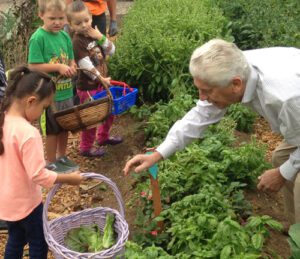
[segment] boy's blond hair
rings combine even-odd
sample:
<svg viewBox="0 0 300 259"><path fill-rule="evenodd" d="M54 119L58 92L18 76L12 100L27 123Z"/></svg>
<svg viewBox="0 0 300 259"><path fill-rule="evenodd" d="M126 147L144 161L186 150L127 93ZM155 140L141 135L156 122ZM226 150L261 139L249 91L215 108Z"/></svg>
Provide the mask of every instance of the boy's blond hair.
<svg viewBox="0 0 300 259"><path fill-rule="evenodd" d="M50 10L61 11L65 12L66 10L66 4L64 0L38 0L38 9L40 14L44 14L46 12Z"/></svg>

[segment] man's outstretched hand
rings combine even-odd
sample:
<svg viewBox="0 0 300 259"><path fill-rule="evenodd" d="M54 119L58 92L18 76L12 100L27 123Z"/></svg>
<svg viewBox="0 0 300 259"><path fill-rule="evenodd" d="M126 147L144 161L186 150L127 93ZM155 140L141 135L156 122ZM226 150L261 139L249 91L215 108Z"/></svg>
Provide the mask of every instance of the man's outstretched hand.
<svg viewBox="0 0 300 259"><path fill-rule="evenodd" d="M135 173L139 173L149 168L162 159L161 153L155 152L151 154L139 154L135 156L127 162L123 170L125 176L129 174L129 172L134 171Z"/></svg>
<svg viewBox="0 0 300 259"><path fill-rule="evenodd" d="M278 167L274 169L271 169L266 171L260 176L258 178L259 181L257 187L260 190L268 192L275 192L279 191L286 181L286 180L281 174Z"/></svg>

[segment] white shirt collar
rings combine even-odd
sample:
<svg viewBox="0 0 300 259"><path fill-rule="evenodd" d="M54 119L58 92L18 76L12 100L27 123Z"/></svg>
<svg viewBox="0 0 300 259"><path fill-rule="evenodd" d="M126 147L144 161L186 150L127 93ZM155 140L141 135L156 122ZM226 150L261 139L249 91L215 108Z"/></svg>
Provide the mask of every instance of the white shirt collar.
<svg viewBox="0 0 300 259"><path fill-rule="evenodd" d="M245 92L241 102L244 103L248 103L252 101L253 99L255 90L257 86L258 76L258 74L254 67L251 64L250 66L250 73L249 78L246 84Z"/></svg>

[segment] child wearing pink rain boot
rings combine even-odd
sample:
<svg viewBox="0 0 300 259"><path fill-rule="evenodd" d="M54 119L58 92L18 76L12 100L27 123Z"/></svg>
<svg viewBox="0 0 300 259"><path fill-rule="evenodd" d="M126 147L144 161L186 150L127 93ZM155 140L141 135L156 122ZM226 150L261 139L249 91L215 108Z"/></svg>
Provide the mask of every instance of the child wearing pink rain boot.
<svg viewBox="0 0 300 259"><path fill-rule="evenodd" d="M67 17L71 28L74 34L72 39L75 59L78 67L85 69L84 72L79 73L76 86L78 95L81 103L86 102L90 97L103 90L102 86L98 78L99 76L109 84L109 78L107 78L107 69L105 57L108 55L111 56L115 51L115 45L104 36L97 28L92 28L92 17L87 8L82 1L75 1L68 5L67 13ZM124 140L119 136L109 136L109 132L113 122L114 118L111 114L98 128L94 128L82 131L80 143L80 155L88 157L100 157L104 155L105 151L101 146L106 145L115 145L120 143ZM96 139L99 146L98 148L93 146Z"/></svg>

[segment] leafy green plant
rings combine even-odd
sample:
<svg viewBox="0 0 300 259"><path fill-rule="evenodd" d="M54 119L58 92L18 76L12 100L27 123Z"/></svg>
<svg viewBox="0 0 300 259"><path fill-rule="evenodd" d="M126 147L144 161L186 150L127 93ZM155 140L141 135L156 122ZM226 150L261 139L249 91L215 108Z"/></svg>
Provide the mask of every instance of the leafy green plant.
<svg viewBox="0 0 300 259"><path fill-rule="evenodd" d="M263 0L265 1L255 0L251 1L243 0L232 1L228 0L215 0L218 6L224 10L224 15L231 21L228 25L232 32L236 44L242 49L249 49L273 46L291 46L300 47L300 36L299 30L300 24L300 1L288 0L283 2L280 0Z"/></svg>
<svg viewBox="0 0 300 259"><path fill-rule="evenodd" d="M115 236L114 227L115 217L113 214L109 213L107 213L106 216L105 227L104 225L102 244L103 242L103 248L107 249L111 247L111 246L115 244L116 240L115 241Z"/></svg>
<svg viewBox="0 0 300 259"><path fill-rule="evenodd" d="M81 226L78 228L74 228L69 231L68 232L64 240L67 247L72 250L83 253L86 252L95 252L100 251L103 249L101 232L97 224L93 224L89 226Z"/></svg>
<svg viewBox="0 0 300 259"><path fill-rule="evenodd" d="M125 258L132 259L170 259L174 258L174 257L170 255L160 247L154 246L154 245L144 248L139 245L138 244L131 241L127 241L125 247Z"/></svg>
<svg viewBox="0 0 300 259"><path fill-rule="evenodd" d="M36 0L26 0L22 1L12 0L10 9L6 13L2 13L2 17L3 25L1 30L0 28L0 34L4 33L4 37L0 37L0 48L3 55L6 66L8 69L16 66L22 64L27 63L28 45L29 39L34 30L38 27L41 23L37 14L37 4Z"/></svg>
<svg viewBox="0 0 300 259"><path fill-rule="evenodd" d="M91 252L93 253L98 252L102 250L107 249L114 245L116 241L115 238L114 225L115 217L112 213L107 213L106 218L105 225L103 231L103 236L100 229L97 224L86 225L88 226L83 225L77 228L70 229L65 237L64 241L67 247L72 250L83 253L87 252Z"/></svg>
<svg viewBox="0 0 300 259"><path fill-rule="evenodd" d="M231 149L229 148L222 151L222 164L224 167L224 171L227 177L232 181L237 181L249 184L249 187L254 187L258 177L264 170L269 169L271 165L267 163L264 156L265 152L265 146L259 143L253 138L251 142L244 144L235 149Z"/></svg>
<svg viewBox="0 0 300 259"><path fill-rule="evenodd" d="M229 107L226 115L231 118L236 122L236 129L239 131L248 133L253 131L253 127L255 120L257 116L256 113L241 104L234 104Z"/></svg>
<svg viewBox="0 0 300 259"><path fill-rule="evenodd" d="M189 60L193 50L211 38L220 37L231 40L229 29L225 26L228 22L221 14L219 8L211 4L209 0L198 1L188 0L154 0L150 1L144 0L137 0L123 21L122 33L116 42L116 47L117 51L110 61L110 69L112 77L128 82L131 85L139 87L141 96L147 101L169 100L171 89L180 85L192 85L192 79L189 74L188 68Z"/></svg>
<svg viewBox="0 0 300 259"><path fill-rule="evenodd" d="M0 20L2 25L0 28L0 38L4 41L10 40L12 38L12 34L17 21L13 13L13 11L11 8L6 11L0 11Z"/></svg>
<svg viewBox="0 0 300 259"><path fill-rule="evenodd" d="M291 251L291 255L290 259L295 259L300 258L300 223L299 223L291 226L289 230L289 235L288 242L290 246Z"/></svg>
<svg viewBox="0 0 300 259"><path fill-rule="evenodd" d="M191 95L184 93L178 93L169 103L165 104L158 105L156 110L148 119L145 131L147 139L151 139L149 145L156 145L161 142L166 135L173 123L179 119L184 116L184 115L189 109L195 105L195 102Z"/></svg>

